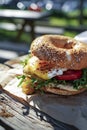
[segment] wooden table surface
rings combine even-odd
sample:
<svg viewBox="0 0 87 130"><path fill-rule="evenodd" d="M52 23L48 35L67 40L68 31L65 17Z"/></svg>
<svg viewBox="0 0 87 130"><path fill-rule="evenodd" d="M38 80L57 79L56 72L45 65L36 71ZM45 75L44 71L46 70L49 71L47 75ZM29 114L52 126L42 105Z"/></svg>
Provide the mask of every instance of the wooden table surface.
<svg viewBox="0 0 87 130"><path fill-rule="evenodd" d="M21 10L7 9L0 9L0 18L6 18L13 19L11 18L15 19L13 18L20 19L33 20L37 20L47 17L51 15L51 12L38 12L26 10Z"/></svg>
<svg viewBox="0 0 87 130"><path fill-rule="evenodd" d="M22 102L19 102L21 101L15 99L15 97L13 97L9 96L9 92L8 94L5 90L0 89L0 130L76 130L78 129L74 127L61 122L54 119L48 115L42 112L35 108L30 106L26 101L22 100Z"/></svg>

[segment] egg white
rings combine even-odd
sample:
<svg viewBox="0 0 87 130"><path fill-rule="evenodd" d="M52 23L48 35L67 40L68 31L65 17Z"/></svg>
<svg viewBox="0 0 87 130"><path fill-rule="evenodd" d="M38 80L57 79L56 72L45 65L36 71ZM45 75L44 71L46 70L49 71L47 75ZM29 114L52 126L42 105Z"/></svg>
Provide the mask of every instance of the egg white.
<svg viewBox="0 0 87 130"><path fill-rule="evenodd" d="M68 70L65 68L52 69L49 71L41 71L38 69L39 65L39 62L37 57L33 56L34 57L31 57L28 61L27 65L25 66L24 71L28 73L28 72L32 74L34 74L41 78L46 80L49 79L50 79L58 75L62 75L64 71Z"/></svg>

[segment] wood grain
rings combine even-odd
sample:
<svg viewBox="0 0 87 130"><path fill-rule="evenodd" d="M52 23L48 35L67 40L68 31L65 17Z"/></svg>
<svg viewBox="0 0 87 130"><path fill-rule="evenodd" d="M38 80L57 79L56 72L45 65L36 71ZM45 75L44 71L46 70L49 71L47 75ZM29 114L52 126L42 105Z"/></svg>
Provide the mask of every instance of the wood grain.
<svg viewBox="0 0 87 130"><path fill-rule="evenodd" d="M50 130L78 130L75 127L68 125L65 124L52 118L46 114L40 111L35 108L30 106L30 105L25 102L21 103L17 101L17 100L13 98L8 96L7 94L2 91L0 91L0 113L1 113L3 109L4 115L5 116L1 115L0 116L0 125L2 128L6 128L6 130L30 130L28 129L33 130L47 130L45 129ZM7 113L7 117L6 115Z"/></svg>

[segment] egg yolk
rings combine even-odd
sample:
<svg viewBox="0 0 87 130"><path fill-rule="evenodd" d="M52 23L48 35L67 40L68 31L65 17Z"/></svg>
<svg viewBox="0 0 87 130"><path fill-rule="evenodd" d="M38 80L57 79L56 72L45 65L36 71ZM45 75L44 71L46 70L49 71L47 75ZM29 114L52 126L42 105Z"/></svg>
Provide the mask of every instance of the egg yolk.
<svg viewBox="0 0 87 130"><path fill-rule="evenodd" d="M39 68L38 58L37 57L33 57L29 59L27 64L24 69L25 72L28 73L34 74L41 78L47 80L45 79L49 79L48 74L46 71L41 71L37 68Z"/></svg>
<svg viewBox="0 0 87 130"><path fill-rule="evenodd" d="M43 71L39 70L39 61L37 57L34 56L29 59L27 64L24 69L24 72L27 73L35 74L36 75L42 79L46 80L56 76L57 75L62 75L64 70L65 71L67 70L65 69L59 69L61 68L57 69L53 69L49 71L45 70L47 71Z"/></svg>

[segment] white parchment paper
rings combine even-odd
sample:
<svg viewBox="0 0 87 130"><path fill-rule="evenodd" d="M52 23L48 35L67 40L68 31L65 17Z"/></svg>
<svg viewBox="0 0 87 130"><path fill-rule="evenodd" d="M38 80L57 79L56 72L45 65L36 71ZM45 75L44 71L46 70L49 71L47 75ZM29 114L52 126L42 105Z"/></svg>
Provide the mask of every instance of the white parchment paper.
<svg viewBox="0 0 87 130"><path fill-rule="evenodd" d="M75 39L87 44L87 31L85 31L75 36Z"/></svg>

